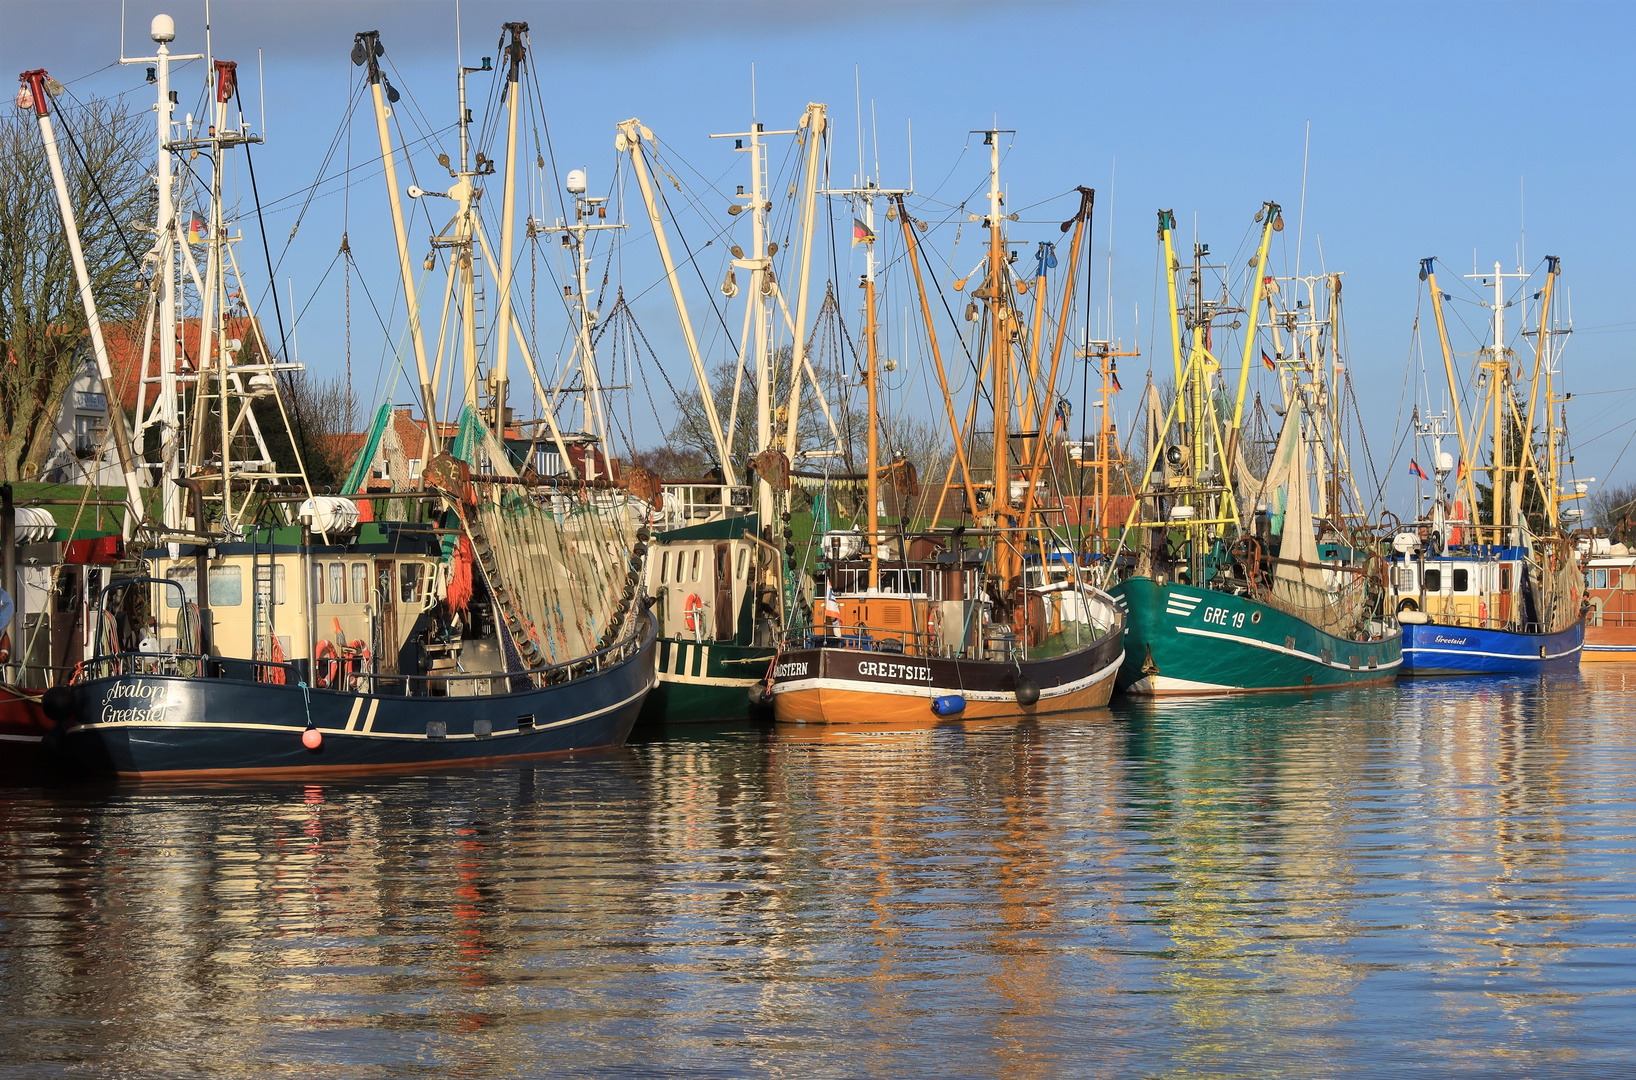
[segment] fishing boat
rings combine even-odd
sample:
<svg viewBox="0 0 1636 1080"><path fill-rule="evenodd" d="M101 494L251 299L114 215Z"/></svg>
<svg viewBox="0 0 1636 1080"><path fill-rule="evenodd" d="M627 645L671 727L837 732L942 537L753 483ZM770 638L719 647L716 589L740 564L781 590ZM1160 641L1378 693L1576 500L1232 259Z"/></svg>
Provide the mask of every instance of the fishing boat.
<svg viewBox="0 0 1636 1080"><path fill-rule="evenodd" d="M1404 632L1404 675L1523 674L1578 666L1585 636L1583 569L1565 521L1578 513L1561 505L1584 496L1582 483L1572 492L1561 492L1561 471L1570 461L1554 408L1566 399L1552 396L1564 333L1551 323L1559 260L1548 255L1543 263L1543 284L1529 294L1531 273L1504 273L1497 262L1492 274L1475 274L1491 292L1492 339L1478 348L1476 382L1486 392L1469 419L1462 411L1460 388L1444 316L1445 295L1437 284L1436 259L1423 259L1420 276L1431 296L1455 425L1452 434L1443 415L1422 423L1420 435L1429 442L1432 473L1412 461L1411 472L1430 487L1431 512L1395 535L1391 568L1392 600ZM1506 338L1506 312L1514 303L1536 301L1537 325L1523 333L1534 338L1532 371L1525 381L1513 370L1520 360ZM1486 440L1490 453L1488 466L1473 466L1474 453ZM1522 296L1506 296L1506 280L1524 282ZM1457 439L1459 462L1442 447L1450 433ZM1488 477L1486 496L1480 494L1474 477L1480 472Z"/></svg>
<svg viewBox="0 0 1636 1080"><path fill-rule="evenodd" d="M50 766L43 754L43 741L53 726L41 699L51 687L67 680L91 651L96 599L124 557L123 541L118 531L58 526L48 506L35 499L31 505L13 505L13 485L0 485L0 551L5 552L3 580L0 584L0 776L36 779Z"/></svg>
<svg viewBox="0 0 1636 1080"><path fill-rule="evenodd" d="M1218 298L1205 296L1208 245L1194 242L1186 309L1178 301L1173 212L1159 211L1159 236L1166 274L1176 394L1166 410L1150 377L1146 398L1146 466L1126 518L1124 544L1135 548L1123 577L1110 591L1130 618L1119 688L1137 696L1218 694L1331 687L1390 681L1401 664L1401 636L1384 602L1384 569L1375 534L1362 518L1363 501L1352 479L1342 421L1346 372L1340 350L1340 274L1279 278L1267 275L1268 245L1283 222L1278 204L1268 201L1257 215L1260 231L1236 398L1228 398L1215 354L1219 323L1246 311L1229 304L1225 284ZM1277 379L1284 422L1259 474L1251 465L1245 406L1249 375L1259 343L1263 364ZM1281 311L1273 303L1287 288L1291 304Z"/></svg>
<svg viewBox="0 0 1636 1080"><path fill-rule="evenodd" d="M627 155L653 230L699 393L700 412L714 451L715 476L667 479L649 524L654 528L645 581L658 625L658 686L642 710L644 725L756 719L771 714L762 689L786 616L797 598L789 583L790 477L803 364L809 285L814 247L814 215L826 118L824 105L810 104L792 130L771 131L754 121L747 131L718 134L748 156L752 183L740 185L731 205L732 216L743 214L750 222L748 249L735 243L722 291L729 301L739 295L738 273L749 275L732 405L725 419L717 407L669 245L664 209L651 180L659 144L636 118L620 124L615 147ZM800 214L795 295L786 297L773 263L778 250L768 225L767 139L795 135L801 148ZM774 311L782 306L791 332L794 398L785 406L792 419L786 431L776 431ZM737 389L748 374L755 389L754 418L740 417ZM739 425L753 420L746 453L735 454L742 438ZM775 524L783 524L785 537L774 537Z"/></svg>
<svg viewBox="0 0 1636 1080"><path fill-rule="evenodd" d="M1612 541L1605 537L1582 539L1579 548L1585 567L1587 610L1582 662L1636 662L1636 556L1626 544Z"/></svg>
<svg viewBox="0 0 1636 1080"><path fill-rule="evenodd" d="M1082 558L1070 559L1059 580L1029 579L1028 567L1042 568L1060 543L1077 551L1041 496L1054 489L1065 418L1057 383L1071 310L1075 273L1065 277L1049 371L1041 379L1050 268L1057 265L1053 245L1041 243L1033 278L1018 278L1011 267L999 167L1001 131L983 132L991 155L982 284L973 290L967 320L983 319L985 387L976 386L965 425L959 422L936 336L914 221L901 191L890 193L926 336L954 444L967 521L947 528L940 523L954 468L926 530L910 533L907 516L883 525L880 513L882 479L912 497L917 482L904 461L881 462L874 201L886 192L867 182L851 194L862 203L854 234L867 245L862 279L868 456L861 530L822 536L821 595L811 624L787 629L769 678L776 721L812 724L923 722L931 716L975 718L1035 716L1106 705L1123 653L1124 618L1114 600L1089 582ZM992 467L985 480L967 466L977 410L985 390L992 405ZM1078 267L1095 195L1082 187L1080 209L1062 230L1074 229L1068 265ZM1033 311L1025 316L1024 297L1032 293Z"/></svg>
<svg viewBox="0 0 1636 1080"><path fill-rule="evenodd" d="M288 415L279 382L301 368L272 349L250 311L251 343L226 337L229 296L248 304L225 208L229 156L259 140L246 125L232 64L205 53L212 106L208 124L177 134L168 90L174 22L161 15L151 25L158 56L132 61L155 65L158 94L160 215L151 260L156 267L157 371L143 357L143 373L160 388L151 413L137 422L159 428L164 506L137 530L144 572L107 583L95 600L95 646L70 683L47 692L43 704L58 724L49 745L77 771L140 778L326 774L510 761L612 746L622 743L653 683L653 624L639 595L645 537L624 505L647 481L638 473L623 490L607 477L542 477L514 459L507 397L509 345L527 348L510 305L520 74L528 59L526 23L504 27L505 133L501 240L494 255L481 228L475 179L495 169L482 152L473 163L463 107L459 164L449 169L456 215L435 243L464 316L459 342L443 335L435 349L440 372L447 343L464 376L457 421L439 423L436 376L427 361L386 109L398 95L380 71L384 47L375 31L357 35L351 56L366 72L381 147L417 378L426 411L424 466L414 486L358 494L390 406L384 403L341 497L314 494L289 421L281 434L296 451L287 465L274 458L260 424ZM196 273L192 240L171 211L171 156L196 150L210 166L204 273ZM175 292L179 279L195 285L203 330L195 367L175 365ZM498 328L480 357L475 344L476 277L483 262L500 292ZM572 457L549 411L544 418L564 459Z"/></svg>

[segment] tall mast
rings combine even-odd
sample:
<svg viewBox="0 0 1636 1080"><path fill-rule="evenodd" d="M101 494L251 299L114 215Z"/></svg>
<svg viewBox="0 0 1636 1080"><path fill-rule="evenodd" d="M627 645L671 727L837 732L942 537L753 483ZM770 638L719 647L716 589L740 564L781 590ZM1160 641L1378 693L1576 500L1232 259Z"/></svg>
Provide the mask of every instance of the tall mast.
<svg viewBox="0 0 1636 1080"><path fill-rule="evenodd" d="M384 79L380 72L379 59L385 53L377 31L357 33L351 56L354 64L367 67L388 195L398 253L400 276L405 298L409 329L415 356L423 404L426 412L431 452L435 454L439 448L436 427L435 391L428 367L413 274L411 267L403 209L396 176L395 155L387 122L388 113L386 97L395 103L399 95Z"/></svg>
<svg viewBox="0 0 1636 1080"><path fill-rule="evenodd" d="M616 150L629 154L656 239L667 279L677 311L688 353L701 394L701 402L719 459L725 484L736 487L736 475L712 394L708 377L687 310L680 281L663 226L663 220L642 146L643 140L652 141L652 132L633 118L619 124L616 139Z"/></svg>
<svg viewBox="0 0 1636 1080"><path fill-rule="evenodd" d="M88 327L96 363L112 420L112 429L129 500L122 528L123 535L128 539L144 511L139 482L135 474L135 464L115 386L77 227L49 113L49 87L56 84L43 69L23 73L21 79L30 92L45 147ZM29 107L19 96L19 104Z"/></svg>
<svg viewBox="0 0 1636 1080"><path fill-rule="evenodd" d="M784 452L792 463L796 454L796 442L803 374L807 365L807 313L811 267L814 244L814 228L819 169L822 157L822 136L827 126L826 107L819 103L809 103L799 125L806 133L806 162L801 211L801 253L792 348L790 390Z"/></svg>
<svg viewBox="0 0 1636 1080"><path fill-rule="evenodd" d="M870 560L866 590L878 589L879 573L879 542L882 535L879 528L879 407L878 380L879 372L875 244L876 236L875 200L882 197L897 199L902 213L902 197L910 192L906 189L880 189L871 176L861 176L858 187L850 189L827 189L823 194L853 198L860 202L866 235L862 240L866 248L864 270L859 286L864 292L864 343L867 408L867 468L866 491L868 529L866 534L870 548ZM799 367L794 374L798 377L801 373Z"/></svg>
<svg viewBox="0 0 1636 1080"><path fill-rule="evenodd" d="M709 138L734 138L736 152L750 154L751 182L748 194L741 185L735 198L745 200L729 210L735 215L747 209L751 217L752 233L750 251L733 256L732 267L751 271L750 291L746 307L746 325L750 331L741 338L739 368L741 374L747 358L752 355L756 393L756 432L753 449L757 455L773 445L773 375L770 352L770 308L767 295L771 292L771 272L766 220L767 206L765 169L766 135L796 135L799 129L768 132L757 119L752 102L752 122L747 132L712 134ZM775 514L773 487L758 476L757 506L760 523L766 525L772 522ZM736 382L729 431L730 442L736 429L737 388Z"/></svg>
<svg viewBox="0 0 1636 1080"><path fill-rule="evenodd" d="M495 430L503 436L506 420L506 405L509 374L508 369L511 328L510 324L517 160L516 150L520 80L520 71L525 59L525 50L522 39L528 30L528 23L511 22L503 24L503 31L511 36L505 51L506 71L507 135L500 247L496 281L500 296L497 320L499 336L495 358L491 401ZM592 365L587 363L581 367L587 372Z"/></svg>
<svg viewBox="0 0 1636 1080"><path fill-rule="evenodd" d="M161 279L158 301L159 390L160 458L162 465L159 479L162 525L168 530L181 530L184 518L180 487L173 482L184 474L180 443L181 423L177 377L177 315L176 258L180 241L174 203L170 141L175 107L170 88L170 63L204 58L202 54L171 54L168 44L176 38L173 18L163 14L153 17L149 34L158 47L153 57L120 57L123 64L152 64L157 93L156 118L155 169L156 206L154 260ZM145 379L147 358L144 354L142 368Z"/></svg>
<svg viewBox="0 0 1636 1080"><path fill-rule="evenodd" d="M990 311L993 420L993 486L991 507L997 528L1002 522L1002 515L1009 505L1009 383L1010 328L1002 276L1008 273L1001 228L1003 199L999 184L999 130L985 131L985 141L990 147L990 186L988 195L989 263L986 301ZM997 563L1008 571L1010 560L1005 557L1006 547L1003 541L995 545ZM1009 584L1009 573L1000 572L1002 587Z"/></svg>

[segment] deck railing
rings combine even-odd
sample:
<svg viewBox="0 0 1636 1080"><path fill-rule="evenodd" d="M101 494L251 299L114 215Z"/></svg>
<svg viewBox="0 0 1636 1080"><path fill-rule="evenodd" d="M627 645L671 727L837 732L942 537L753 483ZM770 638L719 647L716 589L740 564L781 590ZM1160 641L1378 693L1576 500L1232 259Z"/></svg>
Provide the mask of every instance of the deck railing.
<svg viewBox="0 0 1636 1080"><path fill-rule="evenodd" d="M351 669L348 658L320 661L317 667L331 669L322 682L309 679L311 665L305 660L281 662L176 652L126 652L97 656L80 664L73 674L70 683L120 676L151 675L190 678L215 678L297 686L307 681L311 688L383 696L451 697L502 694L568 682L615 667L637 655L656 635L654 620L645 617L643 627L608 646L571 661L522 670L423 675L393 674ZM467 687L466 694L450 693L453 688ZM529 685L519 688L515 680L523 680Z"/></svg>

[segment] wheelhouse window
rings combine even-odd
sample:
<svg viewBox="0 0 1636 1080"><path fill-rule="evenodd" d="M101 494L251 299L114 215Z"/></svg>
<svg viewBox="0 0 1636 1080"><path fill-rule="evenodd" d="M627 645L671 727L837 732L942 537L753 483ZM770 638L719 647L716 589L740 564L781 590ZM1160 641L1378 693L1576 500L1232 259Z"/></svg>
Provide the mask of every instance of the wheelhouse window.
<svg viewBox="0 0 1636 1080"><path fill-rule="evenodd" d="M324 567L322 563L315 563L312 567L312 601L315 606L325 602L324 582L325 578Z"/></svg>
<svg viewBox="0 0 1636 1080"><path fill-rule="evenodd" d="M235 607L243 604L243 583L242 568L237 566L213 567L209 572L209 604L214 607ZM197 602L197 582L195 568L190 566L174 568L167 573L167 578L178 583L186 600L190 602ZM177 608L180 602L174 589L163 589L167 608Z"/></svg>
<svg viewBox="0 0 1636 1080"><path fill-rule="evenodd" d="M329 573L329 597L332 604L345 604L347 600L345 564L337 562L330 564Z"/></svg>
<svg viewBox="0 0 1636 1080"><path fill-rule="evenodd" d="M1603 568L1593 569L1593 580L1592 587L1600 590L1609 588L1609 571Z"/></svg>
<svg viewBox="0 0 1636 1080"><path fill-rule="evenodd" d="M663 584L668 580L668 576L670 563L670 552L665 550L662 554L660 569L659 580Z"/></svg>
<svg viewBox="0 0 1636 1080"><path fill-rule="evenodd" d="M1453 591L1463 593L1469 591L1469 571L1464 568L1457 568L1452 571L1453 587Z"/></svg>
<svg viewBox="0 0 1636 1080"><path fill-rule="evenodd" d="M1512 568L1508 565L1502 565L1500 568L1500 591L1508 593L1512 587Z"/></svg>
<svg viewBox="0 0 1636 1080"><path fill-rule="evenodd" d="M367 563L358 562L351 565L351 602L356 605L364 605L369 603L369 567Z"/></svg>
<svg viewBox="0 0 1636 1080"><path fill-rule="evenodd" d="M694 549L692 554L691 569L691 581L696 582L700 580L701 558L701 553L699 549Z"/></svg>
<svg viewBox="0 0 1636 1080"><path fill-rule="evenodd" d="M400 601L405 604L418 604L422 602L425 565L412 563L400 564Z"/></svg>
<svg viewBox="0 0 1636 1080"><path fill-rule="evenodd" d="M736 576L741 580L746 577L748 548L740 547L737 558Z"/></svg>
<svg viewBox="0 0 1636 1080"><path fill-rule="evenodd" d="M1416 588L1415 579L1415 568L1407 566L1398 568L1396 588L1399 593L1407 593L1414 592Z"/></svg>
<svg viewBox="0 0 1636 1080"><path fill-rule="evenodd" d="M1424 571L1423 578L1424 589L1429 592L1436 592L1441 590L1441 569L1429 568Z"/></svg>

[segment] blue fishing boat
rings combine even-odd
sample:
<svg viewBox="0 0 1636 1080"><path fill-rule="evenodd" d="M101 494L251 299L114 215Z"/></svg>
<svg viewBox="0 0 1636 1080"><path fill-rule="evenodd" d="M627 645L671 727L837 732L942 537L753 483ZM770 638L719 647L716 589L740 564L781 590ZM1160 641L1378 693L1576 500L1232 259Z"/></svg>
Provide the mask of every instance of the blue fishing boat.
<svg viewBox="0 0 1636 1080"><path fill-rule="evenodd" d="M1429 512L1394 537L1390 577L1393 603L1403 632L1402 675L1513 674L1577 668L1584 643L1584 582L1578 553L1565 524L1579 514L1560 505L1580 497L1584 484L1564 495L1559 469L1572 464L1564 434L1550 416L1560 334L1551 324L1552 297L1560 263L1547 256L1542 286L1525 273L1503 273L1498 263L1481 284L1492 287L1492 339L1479 346L1474 384L1486 388L1486 397L1469 422L1459 406L1459 387L1432 259L1423 261L1421 278L1428 283L1454 408L1448 412L1428 416L1417 425L1431 473L1412 458L1409 471L1431 491L1416 493L1431 504ZM1530 329L1525 308L1524 334L1533 338L1532 375L1525 381L1518 373L1527 366L1506 343L1506 308L1536 302L1537 327ZM1469 457L1485 437L1491 446L1488 465L1475 467ZM1450 437L1458 439L1460 461L1442 448ZM1522 280L1521 293L1507 297L1505 280ZM1544 401L1543 422L1535 425L1536 407ZM1486 474L1488 484L1478 487L1476 473Z"/></svg>

